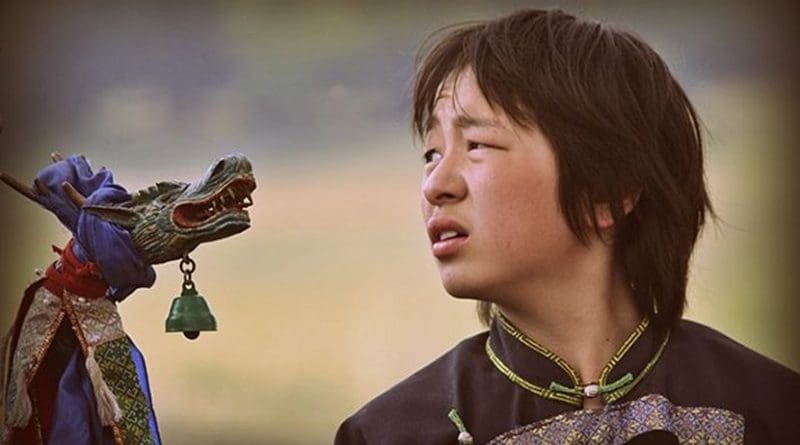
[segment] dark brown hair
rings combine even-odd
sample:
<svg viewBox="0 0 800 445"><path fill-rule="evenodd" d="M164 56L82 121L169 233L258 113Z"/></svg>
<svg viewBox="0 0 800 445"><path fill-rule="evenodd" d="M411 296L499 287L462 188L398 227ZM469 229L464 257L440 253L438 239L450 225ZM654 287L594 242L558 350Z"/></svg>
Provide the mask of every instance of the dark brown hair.
<svg viewBox="0 0 800 445"><path fill-rule="evenodd" d="M560 10L523 10L495 20L458 25L439 31L419 53L413 96L413 127L418 137L424 137L442 82L465 69L472 69L483 93L492 106L499 106L516 124L537 126L549 140L556 154L559 176L558 192L561 210L575 235L586 243L591 230L599 231L596 220L587 225L586 214L598 204L608 205L614 220L614 256L625 272L640 312L648 314L656 327L668 330L681 316L685 305L689 258L707 212L714 215L704 182L701 128L691 103L658 54L635 35L579 19ZM479 316L488 323L490 303L479 303ZM626 216L624 200L636 199L636 204Z"/></svg>

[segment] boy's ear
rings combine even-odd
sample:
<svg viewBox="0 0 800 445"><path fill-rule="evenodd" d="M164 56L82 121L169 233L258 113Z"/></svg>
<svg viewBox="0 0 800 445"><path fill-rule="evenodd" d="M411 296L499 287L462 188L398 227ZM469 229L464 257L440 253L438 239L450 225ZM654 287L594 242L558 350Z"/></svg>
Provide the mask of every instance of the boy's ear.
<svg viewBox="0 0 800 445"><path fill-rule="evenodd" d="M606 203L601 203L594 206L594 215L597 228L601 230L607 230L613 227L614 221L610 205ZM628 197L623 200L623 210L626 216L634 207L637 203L641 193L640 190L633 195Z"/></svg>

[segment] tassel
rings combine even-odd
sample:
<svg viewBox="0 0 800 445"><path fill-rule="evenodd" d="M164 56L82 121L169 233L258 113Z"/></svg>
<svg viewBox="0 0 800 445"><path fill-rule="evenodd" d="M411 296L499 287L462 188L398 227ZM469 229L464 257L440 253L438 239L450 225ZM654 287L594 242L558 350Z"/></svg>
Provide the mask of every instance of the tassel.
<svg viewBox="0 0 800 445"><path fill-rule="evenodd" d="M448 417L451 421L456 427L459 433L457 439L459 445L473 445L473 439L472 435L468 432L463 421L455 408L454 408L448 413Z"/></svg>
<svg viewBox="0 0 800 445"><path fill-rule="evenodd" d="M93 387L94 393L98 408L98 413L102 425L107 426L111 426L122 418L122 413L116 398L107 385L103 378L101 370L94 356L94 348L89 346L85 365L87 370Z"/></svg>
<svg viewBox="0 0 800 445"><path fill-rule="evenodd" d="M24 372L19 370L16 377L16 392L14 400L14 405L10 408L6 422L7 425L18 428L24 428L29 422L32 412L32 407L30 398L27 391L27 384Z"/></svg>

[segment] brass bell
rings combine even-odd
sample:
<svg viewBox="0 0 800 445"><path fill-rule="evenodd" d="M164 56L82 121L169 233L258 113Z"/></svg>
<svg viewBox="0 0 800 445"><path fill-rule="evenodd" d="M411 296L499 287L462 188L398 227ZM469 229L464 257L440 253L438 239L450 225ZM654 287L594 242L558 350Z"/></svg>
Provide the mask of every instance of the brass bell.
<svg viewBox="0 0 800 445"><path fill-rule="evenodd" d="M186 338L193 340L199 336L200 331L217 331L216 321L205 299L197 293L191 275L195 268L195 263L185 255L180 267L184 275L184 280L181 295L173 299L166 323L166 332L182 332Z"/></svg>

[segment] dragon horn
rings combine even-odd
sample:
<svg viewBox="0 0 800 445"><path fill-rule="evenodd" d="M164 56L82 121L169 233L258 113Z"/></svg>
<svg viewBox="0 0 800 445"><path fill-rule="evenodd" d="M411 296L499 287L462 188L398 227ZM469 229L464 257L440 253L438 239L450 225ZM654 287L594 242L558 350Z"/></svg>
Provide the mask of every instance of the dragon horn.
<svg viewBox="0 0 800 445"><path fill-rule="evenodd" d="M56 163L64 160L64 158L62 154L58 152L52 152L50 156L53 163Z"/></svg>
<svg viewBox="0 0 800 445"><path fill-rule="evenodd" d="M26 197L38 203L36 196L33 190L20 182L6 173L0 172L0 179L12 188Z"/></svg>
<svg viewBox="0 0 800 445"><path fill-rule="evenodd" d="M83 208L83 210L101 218L106 221L113 223L127 229L131 229L135 228L141 217L136 211L122 207L110 205L88 205Z"/></svg>
<svg viewBox="0 0 800 445"><path fill-rule="evenodd" d="M69 183L65 181L61 184L64 191L73 203L80 209L85 204L86 198Z"/></svg>

